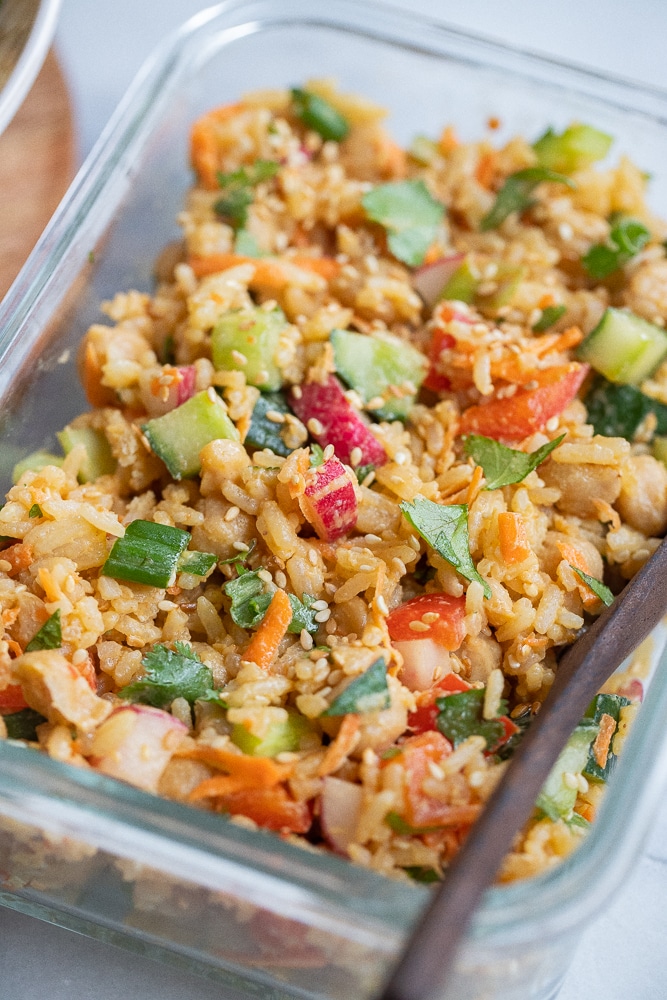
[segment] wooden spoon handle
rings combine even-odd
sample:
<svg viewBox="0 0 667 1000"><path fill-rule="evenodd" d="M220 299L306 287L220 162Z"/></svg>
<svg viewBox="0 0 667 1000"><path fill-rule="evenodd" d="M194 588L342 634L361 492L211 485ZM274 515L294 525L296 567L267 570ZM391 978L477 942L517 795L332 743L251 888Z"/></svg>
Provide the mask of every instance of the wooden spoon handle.
<svg viewBox="0 0 667 1000"><path fill-rule="evenodd" d="M663 544L611 605L561 659L552 690L512 758L501 781L414 930L380 1000L435 1000L443 997L443 987L458 950L459 943L483 895L493 879L516 834L530 816L539 793L560 752L599 688L620 664L649 634L667 612L667 544Z"/></svg>

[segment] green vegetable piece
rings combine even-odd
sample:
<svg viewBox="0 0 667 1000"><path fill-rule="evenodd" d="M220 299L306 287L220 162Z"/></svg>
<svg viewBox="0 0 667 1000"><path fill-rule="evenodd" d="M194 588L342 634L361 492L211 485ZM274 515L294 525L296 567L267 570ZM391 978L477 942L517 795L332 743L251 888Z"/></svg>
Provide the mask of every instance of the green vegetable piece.
<svg viewBox="0 0 667 1000"><path fill-rule="evenodd" d="M236 231L234 246L235 253L239 255L255 258L267 256L267 253L261 249L257 240L253 234L246 229L241 228Z"/></svg>
<svg viewBox="0 0 667 1000"><path fill-rule="evenodd" d="M592 701L585 714L585 718L589 718L599 725L602 715L609 715L618 726L621 710L631 703L629 699L621 695L609 694L599 694ZM604 767L600 767L595 758L592 744L589 750L588 759L583 771L584 776L589 780L595 783L603 783L609 780L617 764L617 757L612 751L613 741L613 735Z"/></svg>
<svg viewBox="0 0 667 1000"><path fill-rule="evenodd" d="M314 93L298 88L292 88L291 93L293 110L296 117L308 128L317 133L325 140L340 142L349 134L350 126L346 119L328 102Z"/></svg>
<svg viewBox="0 0 667 1000"><path fill-rule="evenodd" d="M647 228L638 220L626 217L622 217L611 227L608 244L600 244L592 246L582 259L583 267L591 277L597 280L602 280L611 275L636 255L646 244L650 238L650 234Z"/></svg>
<svg viewBox="0 0 667 1000"><path fill-rule="evenodd" d="M543 309L539 320L532 326L532 330L537 333L541 333L551 328L567 311L567 307L563 304L548 306Z"/></svg>
<svg viewBox="0 0 667 1000"><path fill-rule="evenodd" d="M416 135L413 139L408 150L408 155L419 164L423 166L429 166L436 160L439 155L439 151L438 144L433 140L423 135Z"/></svg>
<svg viewBox="0 0 667 1000"><path fill-rule="evenodd" d="M41 650L59 649L62 645L62 641L61 618L60 609L57 609L47 620L25 647L25 652L29 652Z"/></svg>
<svg viewBox="0 0 667 1000"><path fill-rule="evenodd" d="M249 572L243 572L235 579L227 582L223 587L224 592L232 601L230 612L233 621L242 628L249 629L254 627L261 622L272 599L272 593L264 593L264 585L258 575L260 570Z"/></svg>
<svg viewBox="0 0 667 1000"><path fill-rule="evenodd" d="M577 813L573 812L571 816L566 821L568 826L583 831L588 831L591 825L589 821Z"/></svg>
<svg viewBox="0 0 667 1000"><path fill-rule="evenodd" d="M608 307L598 324L578 347L576 353L578 358L589 363L610 381L637 386L650 376L667 355L667 331L626 310Z"/></svg>
<svg viewBox="0 0 667 1000"><path fill-rule="evenodd" d="M561 442L566 435L562 435L533 452L525 453L508 447L488 437L470 434L465 440L464 447L465 452L472 457L476 464L482 467L486 480L485 490L493 490L522 481L532 471L538 467Z"/></svg>
<svg viewBox="0 0 667 1000"><path fill-rule="evenodd" d="M177 698L184 698L191 704L211 693L213 686L213 677L210 670L188 644L175 641L173 650L164 644L155 645L143 658L141 662L145 672L145 676L124 687L118 694L122 699L149 705L162 709L166 708Z"/></svg>
<svg viewBox="0 0 667 1000"><path fill-rule="evenodd" d="M542 166L525 168L509 176L498 193L496 200L490 211L481 219L480 228L483 232L497 228L511 214L515 212L521 212L532 206L535 202L532 196L532 191L541 183L546 182L561 183L573 188L573 183L568 177Z"/></svg>
<svg viewBox="0 0 667 1000"><path fill-rule="evenodd" d="M652 446L652 453L655 458L666 466L667 466L667 436L657 436L653 439Z"/></svg>
<svg viewBox="0 0 667 1000"><path fill-rule="evenodd" d="M619 385L609 382L599 375L593 383L585 399L588 415L588 422L592 424L596 433L605 436L621 436L632 441L636 431L650 412L656 417L656 430L658 434L667 434L667 406L629 385Z"/></svg>
<svg viewBox="0 0 667 1000"><path fill-rule="evenodd" d="M16 464L13 468L12 475L12 481L15 485L19 482L25 472L30 471L38 471L47 466L52 465L59 467L62 466L63 460L62 456L57 456L44 450L39 450L30 454Z"/></svg>
<svg viewBox="0 0 667 1000"><path fill-rule="evenodd" d="M126 528L125 535L115 541L110 553L101 571L101 575L161 588L165 588L173 585L179 565L180 558L190 541L189 533L173 527L143 520L133 520Z"/></svg>
<svg viewBox="0 0 667 1000"><path fill-rule="evenodd" d="M89 427L75 428L68 425L56 435L66 455L70 453L76 446L84 445L86 456L79 470L78 478L81 483L91 482L103 475L111 474L115 471L117 463L112 453L107 437L102 431Z"/></svg>
<svg viewBox="0 0 667 1000"><path fill-rule="evenodd" d="M370 463L365 465L359 466L354 470L359 485L362 485L371 472L374 472L376 466L372 463Z"/></svg>
<svg viewBox="0 0 667 1000"><path fill-rule="evenodd" d="M214 554L190 550L186 550L182 554L178 562L177 569L177 573L186 573L195 576L206 577L217 561L217 556Z"/></svg>
<svg viewBox="0 0 667 1000"><path fill-rule="evenodd" d="M366 404L377 397L386 400L382 408L372 411L378 419L405 419L414 402L417 393L428 371L428 362L425 356L410 344L391 335L373 336L336 329L331 332L331 342L337 371L346 384L355 390Z"/></svg>
<svg viewBox="0 0 667 1000"><path fill-rule="evenodd" d="M285 443L280 433L283 425L269 419L268 414L287 414L291 412L283 394L278 392L262 393L257 401L253 410L250 426L245 439L244 444L257 449L269 449L279 456L286 457L292 452Z"/></svg>
<svg viewBox="0 0 667 1000"><path fill-rule="evenodd" d="M473 302L480 282L480 276L476 271L470 259L466 257L463 262L450 277L439 296L439 300L460 301L469 304Z"/></svg>
<svg viewBox="0 0 667 1000"><path fill-rule="evenodd" d="M532 145L542 166L565 174L569 174L586 167L606 156L613 142L613 137L585 124L573 124L558 136L551 128Z"/></svg>
<svg viewBox="0 0 667 1000"><path fill-rule="evenodd" d="M319 468L324 462L324 450L318 443L313 443L310 447L309 466L312 468Z"/></svg>
<svg viewBox="0 0 667 1000"><path fill-rule="evenodd" d="M505 724L499 719L484 720L483 707L485 694L484 689L471 689L452 694L436 699L436 705L439 710L436 722L439 731L456 747L471 735L481 735L486 741L488 750L492 752L505 736Z"/></svg>
<svg viewBox="0 0 667 1000"><path fill-rule="evenodd" d="M32 709L28 708L20 711L2 716L7 732L8 739L21 740L33 742L37 740L37 734L36 730L37 726L47 721L42 715Z"/></svg>
<svg viewBox="0 0 667 1000"><path fill-rule="evenodd" d="M442 824L423 827L415 827L410 824L398 813L394 811L390 811L385 817L385 821L390 828L396 833L402 836L418 835L437 831L443 828Z"/></svg>
<svg viewBox="0 0 667 1000"><path fill-rule="evenodd" d="M319 625L315 620L316 609L311 608L316 599L310 595L303 593L301 602L293 593L288 595L292 609L292 619L288 628L288 632L293 633L300 634L303 629L312 635L317 632Z"/></svg>
<svg viewBox="0 0 667 1000"><path fill-rule="evenodd" d="M257 160L252 166L244 167L230 173L218 173L218 182L224 193L222 197L215 202L213 207L215 212L227 221L236 229L242 229L247 223L248 208L252 204L254 197L252 189L258 184L275 176L280 167L279 162L268 160Z"/></svg>
<svg viewBox="0 0 667 1000"><path fill-rule="evenodd" d="M552 821L570 816L577 797L577 789L568 787L565 776L569 774L580 775L587 764L589 749L599 730L598 723L583 721L574 731L556 762L538 797L536 805Z"/></svg>
<svg viewBox="0 0 667 1000"><path fill-rule="evenodd" d="M405 180L377 186L363 196L362 202L367 218L382 225L388 233L388 246L395 257L413 268L421 264L429 247L434 240L444 217L444 206L432 197L422 180Z"/></svg>
<svg viewBox="0 0 667 1000"><path fill-rule="evenodd" d="M596 578L591 576L573 565L569 564L574 571L583 581L603 602L606 606L610 606L613 602L614 596L610 589L601 581Z"/></svg>
<svg viewBox="0 0 667 1000"><path fill-rule="evenodd" d="M160 359L163 364L176 365L175 344L174 338L172 334L168 334L165 338L162 347L161 355Z"/></svg>
<svg viewBox="0 0 667 1000"><path fill-rule="evenodd" d="M336 697L327 710L322 713L322 717L342 716L351 713L363 714L386 709L390 707L391 702L387 679L385 660L381 656L362 674L358 676Z"/></svg>
<svg viewBox="0 0 667 1000"><path fill-rule="evenodd" d="M489 315L495 315L498 310L511 303L520 284L523 279L525 272L524 268L500 264L493 279L494 289L491 293L482 295L478 290L476 296L478 307L485 313Z"/></svg>
<svg viewBox="0 0 667 1000"><path fill-rule="evenodd" d="M491 599L491 591L489 585L477 571L470 554L468 528L468 505L442 505L417 495L413 503L403 502L400 507L409 523L414 527L425 541L430 545L466 579L481 583L486 597Z"/></svg>
<svg viewBox="0 0 667 1000"><path fill-rule="evenodd" d="M29 518L37 517L39 518L43 517L43 513L38 503L34 503L31 507L29 511Z"/></svg>
<svg viewBox="0 0 667 1000"><path fill-rule="evenodd" d="M245 753L257 757L274 757L283 752L294 752L300 749L303 738L313 732L308 720L296 710L288 709L288 717L283 721L273 723L264 737L260 738L250 733L246 727L240 724L234 724L231 733L231 741L241 750Z"/></svg>
<svg viewBox="0 0 667 1000"><path fill-rule="evenodd" d="M229 190L227 194L215 202L213 207L216 213L233 227L238 229L246 225L248 213L248 209L254 200L252 192L248 187L237 187Z"/></svg>
<svg viewBox="0 0 667 1000"><path fill-rule="evenodd" d="M407 866L402 869L413 881L423 884L433 884L442 880L441 876L435 869L424 866Z"/></svg>
<svg viewBox="0 0 667 1000"><path fill-rule="evenodd" d="M281 309L277 308L270 311L260 308L248 308L230 312L222 316L212 332L212 357L215 368L219 370L238 370L244 372L247 382L265 391L274 391L280 389L283 379L276 360L281 336L287 328L287 322Z"/></svg>
<svg viewBox="0 0 667 1000"><path fill-rule="evenodd" d="M154 453L162 459L173 478L178 480L196 475L201 470L200 452L209 442L219 439L239 439L238 431L228 416L223 402L212 389L199 393L179 406L160 417L154 418L143 425L142 430Z"/></svg>

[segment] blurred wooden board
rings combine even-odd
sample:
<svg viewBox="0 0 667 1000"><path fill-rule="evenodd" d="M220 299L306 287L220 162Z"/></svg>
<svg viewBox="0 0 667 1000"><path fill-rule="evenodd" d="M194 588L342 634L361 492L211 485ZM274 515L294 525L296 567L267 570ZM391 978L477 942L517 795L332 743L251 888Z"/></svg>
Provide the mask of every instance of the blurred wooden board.
<svg viewBox="0 0 667 1000"><path fill-rule="evenodd" d="M38 77L23 105L0 139L0 298L2 298L24 262L66 190L74 172L75 158L72 118L67 88L54 53L50 52Z"/></svg>

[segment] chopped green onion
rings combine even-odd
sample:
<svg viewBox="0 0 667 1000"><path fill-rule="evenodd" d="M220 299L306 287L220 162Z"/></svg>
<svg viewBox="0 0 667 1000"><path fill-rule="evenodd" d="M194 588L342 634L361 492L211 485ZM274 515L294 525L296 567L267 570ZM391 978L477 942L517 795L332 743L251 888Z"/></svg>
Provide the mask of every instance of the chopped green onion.
<svg viewBox="0 0 667 1000"><path fill-rule="evenodd" d="M101 571L102 575L156 587L165 588L173 585L179 566L179 561L190 540L189 533L173 527L143 520L134 520L127 527L124 536L116 540Z"/></svg>
<svg viewBox="0 0 667 1000"><path fill-rule="evenodd" d="M522 212L536 203L531 194L537 185L544 182L562 183L570 187L574 186L573 182L567 177L544 167L530 167L508 176L503 186L498 193L496 200L490 211L481 219L480 230L486 231L496 228L513 212Z"/></svg>
<svg viewBox="0 0 667 1000"><path fill-rule="evenodd" d="M196 576L205 577L218 560L216 554L188 550L183 552L179 560L177 568L177 572L190 574Z"/></svg>
<svg viewBox="0 0 667 1000"><path fill-rule="evenodd" d="M340 142L349 134L350 126L346 119L331 104L312 92L297 88L291 90L292 103L295 116L308 128L317 133L325 140Z"/></svg>
<svg viewBox="0 0 667 1000"><path fill-rule="evenodd" d="M43 513L38 503L34 503L31 507L29 511L29 518L39 517L38 518L43 517Z"/></svg>
<svg viewBox="0 0 667 1000"><path fill-rule="evenodd" d="M259 624L264 616L272 599L272 593L265 593L263 581L259 577L260 570L250 572L242 571L237 578L226 583L223 587L224 592L232 601L230 612L233 621L239 626L246 629L252 628Z"/></svg>
<svg viewBox="0 0 667 1000"><path fill-rule="evenodd" d="M539 320L532 326L532 330L537 333L541 333L546 331L558 321L567 311L566 306L561 304L548 306L543 309Z"/></svg>

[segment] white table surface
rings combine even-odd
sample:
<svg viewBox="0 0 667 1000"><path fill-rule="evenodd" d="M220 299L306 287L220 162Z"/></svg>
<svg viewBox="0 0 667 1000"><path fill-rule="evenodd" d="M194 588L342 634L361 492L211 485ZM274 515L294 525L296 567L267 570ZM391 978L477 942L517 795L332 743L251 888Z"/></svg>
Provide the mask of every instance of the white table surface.
<svg viewBox="0 0 667 1000"><path fill-rule="evenodd" d="M395 5L529 49L667 88L667 3L663 0L474 0L456 4L433 0L395 0ZM0 999L27 1000L233 1000L213 983L0 908ZM583 936L559 1000L664 1000L667 996L667 803L658 814L645 850L631 877ZM84 158L141 63L158 40L192 14L208 5L200 0L64 0L56 46L70 86L78 131L80 157ZM327 0L313 0L314 6Z"/></svg>

